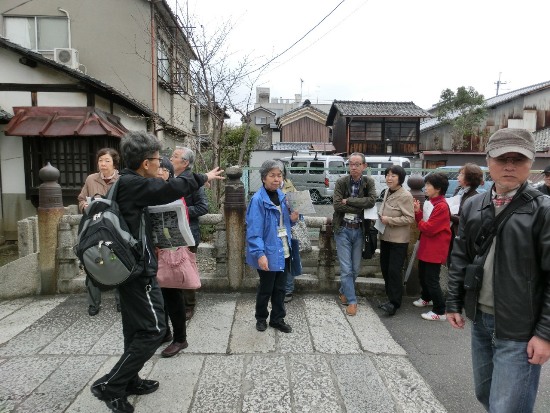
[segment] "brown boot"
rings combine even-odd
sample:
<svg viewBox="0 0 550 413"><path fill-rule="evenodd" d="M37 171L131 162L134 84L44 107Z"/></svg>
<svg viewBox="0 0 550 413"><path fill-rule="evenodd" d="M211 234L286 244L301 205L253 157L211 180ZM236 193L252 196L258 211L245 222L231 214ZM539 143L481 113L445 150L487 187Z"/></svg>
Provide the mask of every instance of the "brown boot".
<svg viewBox="0 0 550 413"><path fill-rule="evenodd" d="M349 316L355 316L357 312L357 304L349 304L346 309L346 314Z"/></svg>

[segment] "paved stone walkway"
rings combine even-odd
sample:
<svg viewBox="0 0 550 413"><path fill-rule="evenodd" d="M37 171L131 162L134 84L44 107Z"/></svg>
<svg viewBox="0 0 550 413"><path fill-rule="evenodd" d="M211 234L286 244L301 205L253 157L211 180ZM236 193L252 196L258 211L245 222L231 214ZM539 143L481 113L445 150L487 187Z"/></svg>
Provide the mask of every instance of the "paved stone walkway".
<svg viewBox="0 0 550 413"><path fill-rule="evenodd" d="M165 344L142 370L141 375L161 381L159 391L149 395L129 398L139 412L316 412L445 412L444 407L435 398L430 388L409 361L406 352L395 342L365 299L360 299L357 317L346 317L335 296L321 295L296 296L287 306L287 321L293 328L293 333L285 334L270 328L262 333L255 331L254 309L255 295L242 293L224 294L198 294L198 304L195 315L188 325L188 348L175 357L166 359L159 355ZM114 310L114 298L112 294L104 294L102 311L95 317L87 316L86 295L35 297L0 302L0 412L81 412L100 413L109 411L105 405L91 395L89 388L92 382L110 370L120 355L123 345L120 317Z"/></svg>

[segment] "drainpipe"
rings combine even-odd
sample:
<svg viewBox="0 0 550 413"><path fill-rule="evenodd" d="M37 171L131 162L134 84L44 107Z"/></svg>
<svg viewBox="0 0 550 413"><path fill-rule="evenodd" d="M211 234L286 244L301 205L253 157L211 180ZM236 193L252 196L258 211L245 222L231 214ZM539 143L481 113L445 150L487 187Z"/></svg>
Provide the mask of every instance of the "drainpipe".
<svg viewBox="0 0 550 413"><path fill-rule="evenodd" d="M68 47L71 48L72 48L71 28L71 21L69 13L65 9L59 8L58 9L59 11L64 13L67 17L68 21Z"/></svg>
<svg viewBox="0 0 550 413"><path fill-rule="evenodd" d="M156 116L157 110L156 106L157 98L157 66L156 51L155 16L155 9L154 4L152 1L150 4L151 21L150 26L151 38L151 42L152 76L151 83L152 105L152 110L154 114L152 121L152 130L156 135Z"/></svg>

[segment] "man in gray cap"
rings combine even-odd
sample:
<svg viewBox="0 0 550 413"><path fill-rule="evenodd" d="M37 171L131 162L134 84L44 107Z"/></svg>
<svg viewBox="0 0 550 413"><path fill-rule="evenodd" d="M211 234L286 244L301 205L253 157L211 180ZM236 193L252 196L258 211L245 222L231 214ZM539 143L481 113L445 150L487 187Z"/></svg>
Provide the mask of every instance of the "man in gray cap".
<svg viewBox="0 0 550 413"><path fill-rule="evenodd" d="M543 173L544 177L544 182L540 185L536 187L539 191L546 195L550 195L550 166L548 166L544 169Z"/></svg>
<svg viewBox="0 0 550 413"><path fill-rule="evenodd" d="M473 375L476 396L488 412L532 412L537 394L541 367L550 357L550 199L528 185L527 181L535 155L534 137L527 130L506 128L497 131L490 138L486 148L489 171L494 183L492 190L472 197L463 206L458 233L454 241L449 278L447 304L447 319L454 328L464 328L465 321L461 313L464 308L468 318L473 321L471 329ZM498 230L491 224L498 220Z"/></svg>

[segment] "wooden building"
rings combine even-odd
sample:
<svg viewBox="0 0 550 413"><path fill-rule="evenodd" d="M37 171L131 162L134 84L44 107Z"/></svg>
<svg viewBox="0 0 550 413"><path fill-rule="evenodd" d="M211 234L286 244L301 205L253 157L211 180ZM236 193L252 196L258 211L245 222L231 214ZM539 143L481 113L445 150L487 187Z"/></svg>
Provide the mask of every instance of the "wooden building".
<svg viewBox="0 0 550 413"><path fill-rule="evenodd" d="M330 130L325 125L327 114L321 110L311 105L310 101L306 100L302 106L285 113L277 119L277 124L280 131L281 138L281 142L311 142L328 143Z"/></svg>
<svg viewBox="0 0 550 413"><path fill-rule="evenodd" d="M424 118L431 118L431 114L417 106L412 102L375 102L353 101L341 101L335 100L330 109L325 126L332 127L332 141L338 153L348 154L356 152L372 155L392 154L402 156L411 156L418 152L420 132L420 120Z"/></svg>

